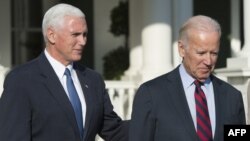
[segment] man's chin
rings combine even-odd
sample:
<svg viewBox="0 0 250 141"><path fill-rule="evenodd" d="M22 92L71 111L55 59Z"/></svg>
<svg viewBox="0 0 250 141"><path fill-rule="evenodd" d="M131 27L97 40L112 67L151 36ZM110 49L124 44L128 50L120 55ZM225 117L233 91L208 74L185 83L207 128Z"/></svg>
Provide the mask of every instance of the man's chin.
<svg viewBox="0 0 250 141"><path fill-rule="evenodd" d="M210 75L210 73L204 73L206 74L203 73L199 75L199 79L206 80Z"/></svg>
<svg viewBox="0 0 250 141"><path fill-rule="evenodd" d="M81 59L81 57L74 57L73 60L74 62L82 60Z"/></svg>
<svg viewBox="0 0 250 141"><path fill-rule="evenodd" d="M205 81L209 76L210 75L208 75L200 77L201 80Z"/></svg>

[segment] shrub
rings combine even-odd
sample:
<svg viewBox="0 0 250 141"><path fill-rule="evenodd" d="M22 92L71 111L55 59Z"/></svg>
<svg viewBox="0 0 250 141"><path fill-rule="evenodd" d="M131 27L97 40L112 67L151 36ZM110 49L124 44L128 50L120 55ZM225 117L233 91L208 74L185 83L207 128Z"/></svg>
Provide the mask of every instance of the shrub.
<svg viewBox="0 0 250 141"><path fill-rule="evenodd" d="M122 75L124 74L124 71L128 69L129 65L129 50L126 48L121 46L121 47L116 48L116 49L111 51L108 53L103 57L104 63L104 78L108 80L120 80Z"/></svg>

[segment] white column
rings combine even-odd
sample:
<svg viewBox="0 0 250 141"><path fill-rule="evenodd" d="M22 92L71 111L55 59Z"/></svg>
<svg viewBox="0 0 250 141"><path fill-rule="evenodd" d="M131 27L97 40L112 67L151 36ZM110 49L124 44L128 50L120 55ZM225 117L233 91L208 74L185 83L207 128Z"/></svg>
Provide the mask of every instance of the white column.
<svg viewBox="0 0 250 141"><path fill-rule="evenodd" d="M0 98L3 90L3 86L4 80L6 75L9 70L9 68L3 67L1 64L0 67Z"/></svg>
<svg viewBox="0 0 250 141"><path fill-rule="evenodd" d="M0 25L0 44L1 42L0 49L0 64L6 67L11 67L11 10L10 1L8 0L1 0L0 3L0 17L1 21Z"/></svg>
<svg viewBox="0 0 250 141"><path fill-rule="evenodd" d="M172 0L144 0L143 7L143 19L144 17L143 24L142 39L143 53L143 57L142 80L145 81L153 78L169 71L172 69L172 64L171 60L172 56L172 49L171 51L172 43L171 35L172 33L171 29L172 5Z"/></svg>
<svg viewBox="0 0 250 141"><path fill-rule="evenodd" d="M174 67L175 67L181 63L182 59L179 55L178 48L178 46L177 41L178 43L179 30L183 23L189 18L193 15L193 0L174 0L173 3L174 6L173 11L173 17L176 17L173 20L173 26L172 24L173 30L173 61Z"/></svg>
<svg viewBox="0 0 250 141"><path fill-rule="evenodd" d="M237 53L239 53L241 49L240 31L240 1L236 0L231 0L231 33L230 37L231 51L232 57L238 56L237 55Z"/></svg>
<svg viewBox="0 0 250 141"><path fill-rule="evenodd" d="M125 74L122 79L125 80L137 81L141 81L141 79L138 74L142 66L142 51L141 40L142 22L142 8L140 5L142 4L142 0L131 0L133 1L129 1L129 39L130 57L129 55L130 61L130 65L129 69L125 72Z"/></svg>
<svg viewBox="0 0 250 141"><path fill-rule="evenodd" d="M250 55L250 16L249 18L250 12L250 8L249 10L250 5L250 1L249 0L245 0L243 1L244 19L244 36L245 42L242 50L240 55L243 57L249 57Z"/></svg>

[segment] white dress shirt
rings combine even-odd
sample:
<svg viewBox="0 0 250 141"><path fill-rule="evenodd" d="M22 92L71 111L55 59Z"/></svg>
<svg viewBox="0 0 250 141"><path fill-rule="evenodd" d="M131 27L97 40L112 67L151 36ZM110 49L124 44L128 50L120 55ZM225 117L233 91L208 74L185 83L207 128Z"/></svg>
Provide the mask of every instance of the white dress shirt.
<svg viewBox="0 0 250 141"><path fill-rule="evenodd" d="M194 95L195 89L195 84L193 83L195 80L193 77L188 74L183 65L182 63L179 68L179 70L182 82L184 88L185 94L188 104L191 114L195 127L197 130L196 114L195 99ZM214 93L212 81L208 78L201 87L204 92L206 97L209 114L210 118L213 135L214 137L216 121L215 110L215 106Z"/></svg>
<svg viewBox="0 0 250 141"><path fill-rule="evenodd" d="M82 88L76 72L73 68L73 64L71 64L67 66L65 66L61 63L55 59L48 53L46 49L45 50L45 55L47 58L49 62L54 70L60 81L68 97L69 97L69 95L67 90L66 81L66 75L64 75L64 74L66 67L70 70L72 79L75 87L77 91L81 104L82 108L83 126L83 128L85 124L86 110L86 104Z"/></svg>

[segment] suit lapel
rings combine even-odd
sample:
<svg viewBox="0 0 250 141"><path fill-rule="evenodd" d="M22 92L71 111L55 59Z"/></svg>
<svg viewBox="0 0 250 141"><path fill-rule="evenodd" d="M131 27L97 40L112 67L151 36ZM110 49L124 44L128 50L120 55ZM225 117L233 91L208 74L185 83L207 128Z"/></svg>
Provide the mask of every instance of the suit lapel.
<svg viewBox="0 0 250 141"><path fill-rule="evenodd" d="M84 134L83 141L86 137L86 136L88 133L89 128L91 123L92 115L95 104L93 104L94 102L93 96L91 96L91 91L93 87L91 84L92 84L90 79L87 77L86 73L87 73L84 68L82 68L78 67L80 66L74 65L74 67L77 73L77 75L81 84L81 86L83 91L86 104L86 116L85 121Z"/></svg>
<svg viewBox="0 0 250 141"><path fill-rule="evenodd" d="M216 125L215 130L214 141L219 141L220 139L220 134L222 133L218 132L224 130L220 128L224 128L220 126L223 124L221 123L222 121L223 109L222 111L223 107L224 104L222 103L224 98L225 98L223 90L220 85L221 85L214 76L211 76L211 79L213 83L214 95L215 100L216 120Z"/></svg>
<svg viewBox="0 0 250 141"><path fill-rule="evenodd" d="M194 141L197 140L197 136L193 121L189 108L186 98L183 86L181 80L179 72L179 67L177 67L168 77L169 80L170 81L166 82L170 84L166 84L171 100L169 101L172 101L178 115L182 120L179 122L182 122L184 129L185 127L187 131L193 139Z"/></svg>
<svg viewBox="0 0 250 141"><path fill-rule="evenodd" d="M79 133L78 128L74 115L74 112L70 102L65 91L52 67L45 56L45 55L46 54L42 53L39 58L39 65L41 69L41 75L43 75L44 79L44 84L48 89L50 93L55 99L64 112L66 116L69 120L70 122L73 126L77 133L78 131Z"/></svg>

